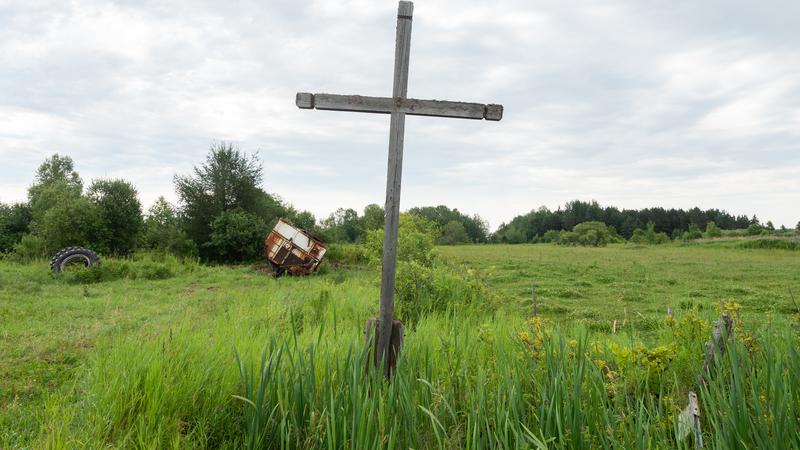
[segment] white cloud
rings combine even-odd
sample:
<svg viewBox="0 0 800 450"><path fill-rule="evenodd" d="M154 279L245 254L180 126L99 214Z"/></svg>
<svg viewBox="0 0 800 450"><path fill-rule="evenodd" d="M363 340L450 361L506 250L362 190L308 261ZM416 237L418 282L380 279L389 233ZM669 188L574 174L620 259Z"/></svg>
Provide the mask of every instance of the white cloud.
<svg viewBox="0 0 800 450"><path fill-rule="evenodd" d="M504 103L505 120L495 123L409 117L402 206L446 204L482 214L494 225L543 204L552 208L576 197L622 206L719 207L793 226L799 218L800 125L800 30L783 25L795 6L789 1L779 8L712 3L664 5L627 2L563 4L505 0L497 2L416 2L409 94L416 97ZM84 179L113 175L133 180L147 205L162 193L173 200L172 177L201 162L210 143L229 139L248 152L260 151L265 164L265 188L322 217L340 206L360 209L367 203L383 201L389 117L299 110L294 106L294 92L305 91L390 95L396 4L358 0L335 4L325 1L114 3L85 0L73 2L29 2L0 7L0 201L21 200L39 162L54 151L72 155ZM308 176L297 184L297 166Z"/></svg>

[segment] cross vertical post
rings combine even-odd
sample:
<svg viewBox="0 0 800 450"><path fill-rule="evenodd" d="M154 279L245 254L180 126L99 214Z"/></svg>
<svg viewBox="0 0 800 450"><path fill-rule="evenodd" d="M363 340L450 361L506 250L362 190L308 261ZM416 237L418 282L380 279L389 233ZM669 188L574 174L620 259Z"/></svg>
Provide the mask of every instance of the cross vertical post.
<svg viewBox="0 0 800 450"><path fill-rule="evenodd" d="M412 1L400 1L398 7L393 88L392 97L373 97L369 96L298 92L296 96L296 105L302 109L312 109L369 113L390 114L390 134L388 150L387 185L386 191L380 301L378 318L370 318L366 325L367 338L372 340L374 346L369 364L382 365L386 376L391 376L403 338L403 324L393 320L394 298L399 220L399 212L405 123L405 116L410 115L498 121L503 117L503 105L407 98L407 92L413 5Z"/></svg>
<svg viewBox="0 0 800 450"><path fill-rule="evenodd" d="M397 247L399 224L399 214L405 119L405 112L391 112L387 176L382 267L381 276L381 287L378 328L378 360L383 361L384 369L389 375L390 367L389 347L393 320L393 313ZM406 1L400 1L398 9L394 71L393 96L394 100L406 98L407 92L410 50L410 40L412 23L413 3Z"/></svg>

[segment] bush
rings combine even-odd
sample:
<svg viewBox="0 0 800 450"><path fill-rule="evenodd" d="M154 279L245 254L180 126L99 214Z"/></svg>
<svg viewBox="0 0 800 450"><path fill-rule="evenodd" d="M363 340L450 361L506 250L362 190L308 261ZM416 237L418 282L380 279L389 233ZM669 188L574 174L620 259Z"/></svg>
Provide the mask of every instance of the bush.
<svg viewBox="0 0 800 450"><path fill-rule="evenodd" d="M762 233L763 229L758 223L753 223L748 226L746 230L746 235L751 236L760 235Z"/></svg>
<svg viewBox="0 0 800 450"><path fill-rule="evenodd" d="M133 258L125 259L103 259L99 265L83 270L72 271L53 275L69 284L91 284L126 279L161 280L171 278L181 273L193 272L198 266L197 260L183 259L171 255L151 254L137 254Z"/></svg>
<svg viewBox="0 0 800 450"><path fill-rule="evenodd" d="M46 253L40 256L46 256L62 248L70 246L82 246L90 248L98 253L104 253L108 251L108 231L105 226L101 208L84 197L79 197L64 202L51 208L45 213L40 229L40 234L46 245Z"/></svg>
<svg viewBox="0 0 800 450"><path fill-rule="evenodd" d="M365 263L369 261L363 246L356 244L329 244L327 248L324 259L332 264L347 264L352 265Z"/></svg>
<svg viewBox="0 0 800 450"><path fill-rule="evenodd" d="M548 231L544 233L543 237L540 240L540 242L549 243L558 243L560 239L560 234L559 230L548 230Z"/></svg>
<svg viewBox="0 0 800 450"><path fill-rule="evenodd" d="M691 240L702 239L703 235L698 226L694 223L690 223L688 227L688 231L683 234L682 237L683 240Z"/></svg>
<svg viewBox="0 0 800 450"><path fill-rule="evenodd" d="M559 244L575 246L575 245L599 247L615 241L615 236L612 235L609 229L604 223L596 221L590 221L577 224L573 227L573 231L562 231L559 238Z"/></svg>
<svg viewBox="0 0 800 450"><path fill-rule="evenodd" d="M721 232L714 221L709 221L707 224L705 234L707 238L714 238L719 237L723 234Z"/></svg>
<svg viewBox="0 0 800 450"><path fill-rule="evenodd" d="M649 244L654 245L663 244L669 242L670 240L669 236L663 232L655 232L654 228L655 226L653 222L649 222L645 231L637 227L633 232L629 242L637 244Z"/></svg>
<svg viewBox="0 0 800 450"><path fill-rule="evenodd" d="M438 234L438 230L434 224L419 216L403 213L400 217L397 251L397 260L408 262L413 261L423 266L429 266L433 263L434 255L434 239ZM369 258L371 264L380 268L382 262L384 233L382 229L368 231L365 246L365 251Z"/></svg>
<svg viewBox="0 0 800 450"><path fill-rule="evenodd" d="M210 243L203 244L212 249L211 259L228 262L247 261L255 260L261 256L263 245L263 241L268 231L268 227L262 219L250 213L238 209L221 213L212 221Z"/></svg>
<svg viewBox="0 0 800 450"><path fill-rule="evenodd" d="M472 269L458 270L442 263L437 263L430 267L422 265L414 261L405 261L398 264L395 289L395 315L408 326L414 326L421 318L432 313L442 313L452 310L460 310L489 297L488 291ZM486 302L481 302L482 307L486 308Z"/></svg>
<svg viewBox="0 0 800 450"><path fill-rule="evenodd" d="M38 259L43 258L47 255L47 246L45 241L41 236L30 234L25 234L20 241L14 248L13 259L19 262L31 262Z"/></svg>

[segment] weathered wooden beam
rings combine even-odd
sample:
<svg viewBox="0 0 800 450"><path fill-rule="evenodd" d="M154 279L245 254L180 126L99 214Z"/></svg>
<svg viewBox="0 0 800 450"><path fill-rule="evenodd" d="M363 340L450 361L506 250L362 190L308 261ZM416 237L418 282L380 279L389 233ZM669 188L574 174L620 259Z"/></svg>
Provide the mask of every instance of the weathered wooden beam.
<svg viewBox="0 0 800 450"><path fill-rule="evenodd" d="M703 363L701 371L698 377L698 384L703 385L710 376L715 363L717 354L721 354L725 352L726 348L726 341L733 331L733 319L728 315L723 313L716 322L712 334L712 339L706 342L706 349Z"/></svg>
<svg viewBox="0 0 800 450"><path fill-rule="evenodd" d="M368 348L367 353L367 371L371 367L381 367L383 363L387 364L386 369L390 376L395 372L399 355L403 345L404 335L404 326L402 322L398 320L392 320L391 334L389 346L388 363L379 359L379 354L377 333L379 333L379 321L375 316L367 320L365 327L365 344Z"/></svg>
<svg viewBox="0 0 800 450"><path fill-rule="evenodd" d="M394 110L391 114L388 152L387 185L386 191L384 233L381 278L380 304L378 317L379 321L378 352L379 356L384 362L387 377L390 376L390 366L391 358L389 349L393 319L393 313L400 206L401 181L404 138L405 114ZM410 58L410 42L412 22L413 4L408 1L400 1L398 6L393 89L392 98L403 98L407 96L408 75Z"/></svg>
<svg viewBox="0 0 800 450"><path fill-rule="evenodd" d="M302 109L310 109L389 114L398 112L410 115L457 118L498 121L502 119L503 111L502 105L461 102L399 98L352 95L298 93L296 99L297 106Z"/></svg>

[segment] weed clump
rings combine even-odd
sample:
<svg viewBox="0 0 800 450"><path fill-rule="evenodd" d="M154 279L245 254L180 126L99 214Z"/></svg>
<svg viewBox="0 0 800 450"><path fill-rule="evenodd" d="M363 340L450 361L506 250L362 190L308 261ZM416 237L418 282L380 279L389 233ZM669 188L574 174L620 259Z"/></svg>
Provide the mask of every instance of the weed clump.
<svg viewBox="0 0 800 450"><path fill-rule="evenodd" d="M170 255L152 254L141 254L128 259L113 259L105 260L100 264L84 270L71 271L53 275L67 284L91 284L107 282L124 279L159 280L168 279L180 274L194 271L198 265L197 260L185 260Z"/></svg>

